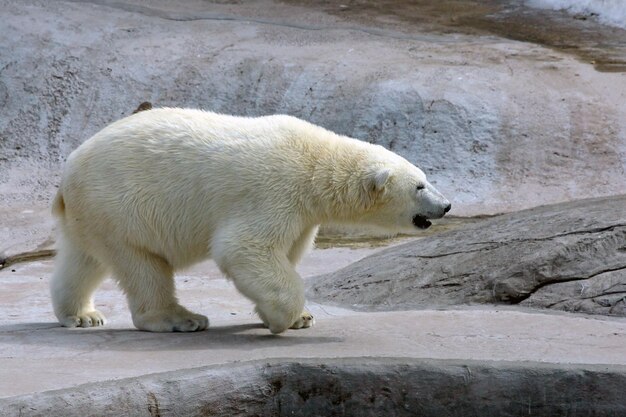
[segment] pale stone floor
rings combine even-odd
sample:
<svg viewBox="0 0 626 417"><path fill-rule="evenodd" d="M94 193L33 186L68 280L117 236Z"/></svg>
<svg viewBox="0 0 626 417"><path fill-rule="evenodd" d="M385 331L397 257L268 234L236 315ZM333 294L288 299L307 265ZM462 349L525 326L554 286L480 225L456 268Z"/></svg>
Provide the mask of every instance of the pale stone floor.
<svg viewBox="0 0 626 417"><path fill-rule="evenodd" d="M626 320L567 314L490 307L372 313L359 312L310 302L308 306L317 319L316 327L304 330L291 330L275 337L261 326L254 314L252 304L238 293L232 284L221 276L214 263L206 262L176 276L181 302L191 309L209 316L211 324L207 331L187 334L178 333L158 334L138 331L133 328L124 297L111 279L97 292L96 303L109 319L107 327L90 329L66 329L58 326L52 313L47 286L53 264L52 259L14 265L0 272L0 398L55 389L71 388L81 384L209 365L272 358L392 357L501 361L524 361L548 363L626 365ZM340 268L379 249L365 248L358 249L337 248L312 251L302 263L300 271L305 279Z"/></svg>

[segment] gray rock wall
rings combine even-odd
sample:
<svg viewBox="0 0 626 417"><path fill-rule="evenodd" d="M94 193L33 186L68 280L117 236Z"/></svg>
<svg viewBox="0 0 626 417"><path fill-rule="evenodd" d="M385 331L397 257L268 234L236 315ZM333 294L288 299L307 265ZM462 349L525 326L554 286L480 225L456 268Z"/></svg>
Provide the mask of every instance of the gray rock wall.
<svg viewBox="0 0 626 417"><path fill-rule="evenodd" d="M549 202L626 192L626 109L623 105L626 87L622 73L599 73L567 56L534 45L497 38L426 32L420 26L401 22L391 28L373 19L368 25L315 10L270 2L236 5L188 1L183 9L165 1L151 3L98 1L49 3L29 0L22 2L1 0L0 13L0 202L11 204L22 201L45 205L54 191L64 159L75 147L107 124L130 113L141 101L149 100L156 106L184 106L249 116L285 112L322 125L337 132L384 145L422 167L453 202L453 214L466 215L513 210Z"/></svg>

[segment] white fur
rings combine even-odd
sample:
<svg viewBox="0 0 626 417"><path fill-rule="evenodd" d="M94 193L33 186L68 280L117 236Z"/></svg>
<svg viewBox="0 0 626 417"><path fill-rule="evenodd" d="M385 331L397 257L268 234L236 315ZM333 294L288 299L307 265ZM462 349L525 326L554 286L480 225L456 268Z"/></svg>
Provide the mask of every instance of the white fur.
<svg viewBox="0 0 626 417"><path fill-rule="evenodd" d="M327 222L368 223L391 231L413 232L412 218L417 214L431 218L441 217L449 203L428 183L423 172L399 156L379 146L344 137L298 119L281 115L256 118L241 118L196 110L160 109L141 112L114 123L92 137L70 155L53 209L59 221L61 235L57 263L51 285L54 310L62 325L90 327L105 323L102 315L93 309L92 294L108 271L112 273L126 293L135 326L150 331L195 331L208 327L208 318L189 312L177 303L173 278L174 271L211 257L242 293L256 303L258 313L272 332L279 333L290 327L309 327L313 320L304 308L303 284L294 267L314 241L319 224Z"/></svg>

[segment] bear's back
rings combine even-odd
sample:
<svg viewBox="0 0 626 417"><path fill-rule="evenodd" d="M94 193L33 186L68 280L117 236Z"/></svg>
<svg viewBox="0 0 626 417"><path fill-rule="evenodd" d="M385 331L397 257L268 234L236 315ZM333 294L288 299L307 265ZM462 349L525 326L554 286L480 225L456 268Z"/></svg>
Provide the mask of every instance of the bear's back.
<svg viewBox="0 0 626 417"><path fill-rule="evenodd" d="M175 248L204 246L197 252L188 252L191 260L206 251L206 242L220 224L240 218L248 222L263 215L278 218L286 218L286 211L292 210L295 201L307 194L313 165L312 158L318 156L327 131L289 116L270 116L258 118L242 118L194 110L172 109L158 109L141 112L109 125L80 146L68 159L62 187L65 203L69 211L94 218L109 219L116 229L115 234L124 234L129 241L141 235L138 245L150 241L161 246L152 248L156 253L181 252Z"/></svg>

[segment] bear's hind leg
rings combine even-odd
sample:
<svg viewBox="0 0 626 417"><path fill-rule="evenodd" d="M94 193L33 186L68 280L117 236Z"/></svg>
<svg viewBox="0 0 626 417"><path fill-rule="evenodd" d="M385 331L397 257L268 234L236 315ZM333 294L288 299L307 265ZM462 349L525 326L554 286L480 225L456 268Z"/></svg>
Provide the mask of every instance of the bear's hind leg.
<svg viewBox="0 0 626 417"><path fill-rule="evenodd" d="M105 325L105 317L95 309L93 301L93 294L105 276L106 268L98 261L86 253L71 241L62 237L59 242L54 271L51 281L51 294L54 311L60 323L66 327L92 327Z"/></svg>
<svg viewBox="0 0 626 417"><path fill-rule="evenodd" d="M207 316L192 313L179 304L175 294L175 287L173 270L170 264L160 256L131 248L124 248L118 252L115 260L114 273L120 285L127 295L134 325L139 329L154 332L170 332L174 331L187 332L205 330L209 324Z"/></svg>

